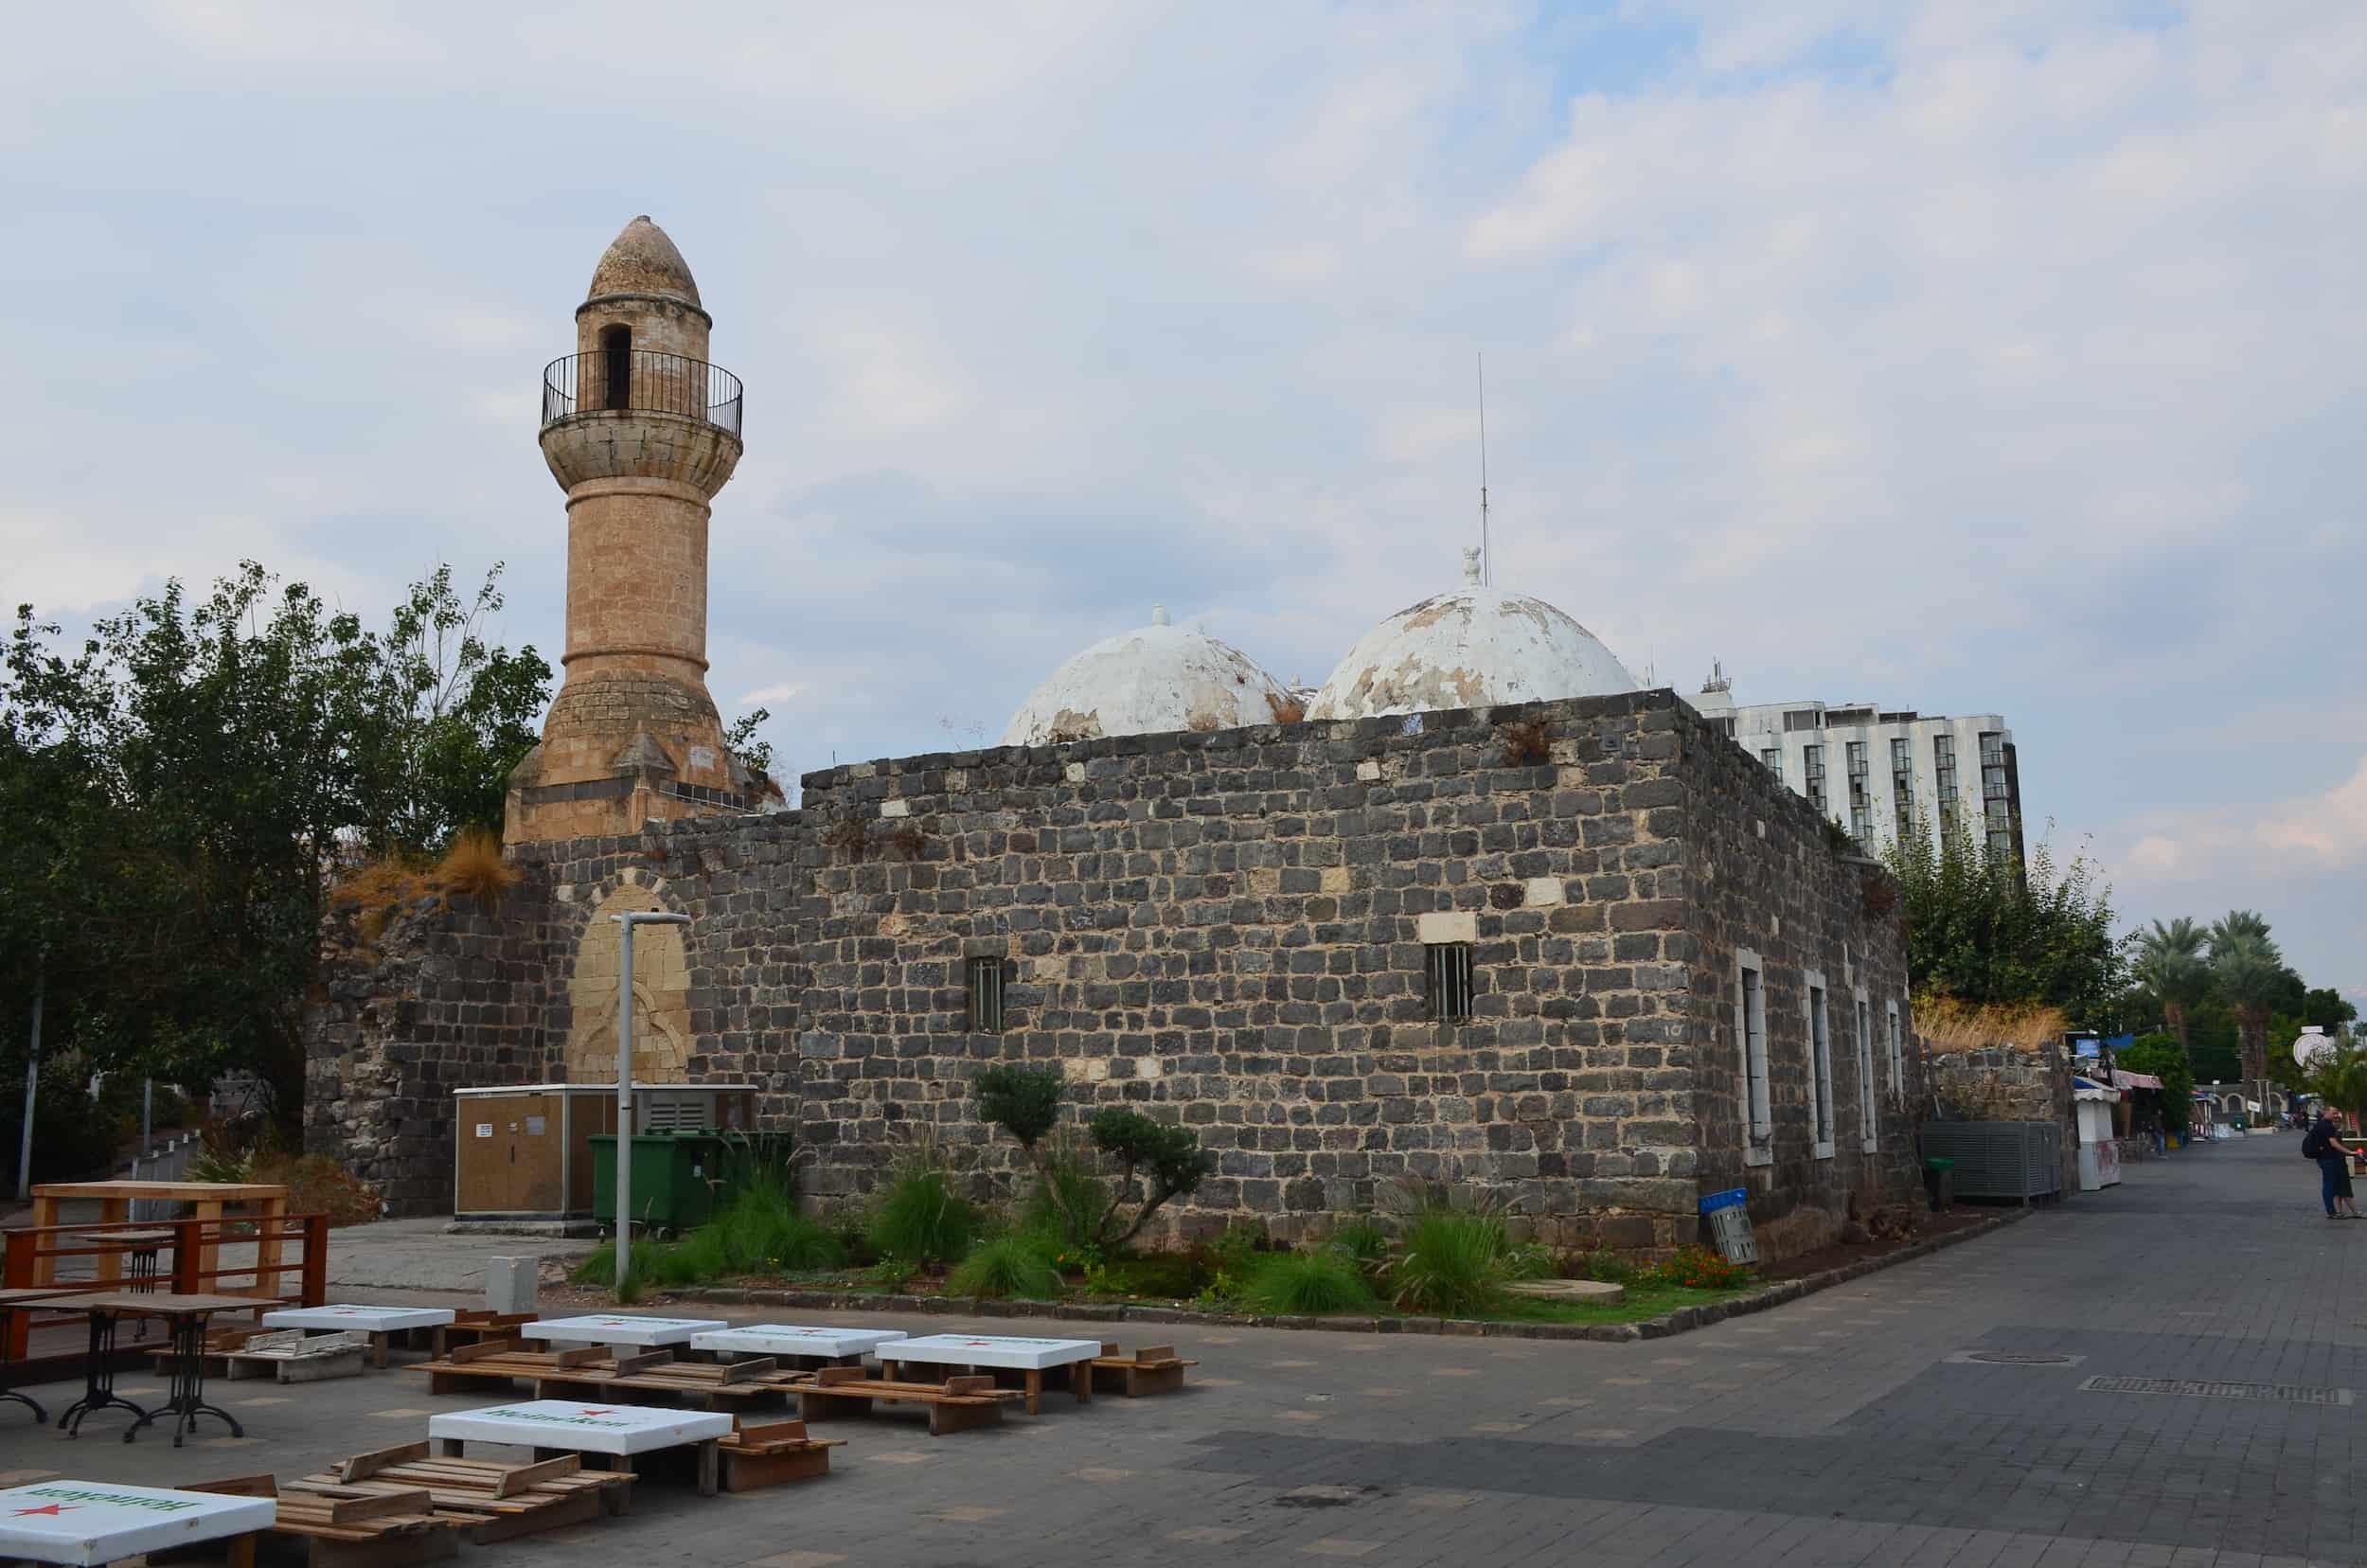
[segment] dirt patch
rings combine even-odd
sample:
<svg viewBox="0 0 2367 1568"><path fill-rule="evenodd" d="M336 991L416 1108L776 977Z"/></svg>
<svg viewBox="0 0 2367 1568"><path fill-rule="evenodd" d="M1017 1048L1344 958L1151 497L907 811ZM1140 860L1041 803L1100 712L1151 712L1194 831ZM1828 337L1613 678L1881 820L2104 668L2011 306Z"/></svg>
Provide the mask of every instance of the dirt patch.
<svg viewBox="0 0 2367 1568"><path fill-rule="evenodd" d="M1837 1242L1764 1265L1756 1274L1758 1282L1771 1283L1808 1276L1869 1260L1880 1259L1925 1242L1981 1226L1996 1217L1997 1211L1959 1205L1942 1213L1928 1216L1913 1236L1879 1238L1864 1243Z"/></svg>

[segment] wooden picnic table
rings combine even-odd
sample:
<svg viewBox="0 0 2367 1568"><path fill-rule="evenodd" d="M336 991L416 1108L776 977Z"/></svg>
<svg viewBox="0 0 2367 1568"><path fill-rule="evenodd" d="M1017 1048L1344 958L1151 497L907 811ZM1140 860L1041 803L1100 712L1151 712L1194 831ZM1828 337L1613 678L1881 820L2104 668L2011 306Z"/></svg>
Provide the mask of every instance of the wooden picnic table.
<svg viewBox="0 0 2367 1568"><path fill-rule="evenodd" d="M137 1199L191 1203L197 1221L214 1222L217 1232L226 1204L254 1204L257 1220L282 1221L287 1213L288 1189L284 1185L114 1180L97 1182L39 1184L32 1187L32 1225L38 1229L58 1225L58 1204L66 1200L88 1199L99 1202L101 1224L123 1225L130 1220L130 1203ZM268 1223L258 1226L255 1294L276 1299L281 1272L281 1225ZM95 1257L98 1283L108 1285L120 1277L120 1256L105 1251ZM210 1283L219 1261L219 1247L211 1242L203 1247L199 1263L200 1278ZM54 1282L56 1257L41 1256L35 1259L33 1286Z"/></svg>
<svg viewBox="0 0 2367 1568"><path fill-rule="evenodd" d="M58 1479L0 1490L0 1557L85 1568L199 1542L227 1540L233 1568L253 1568L256 1533L273 1526L277 1511L271 1498L235 1497L123 1484Z"/></svg>
<svg viewBox="0 0 2367 1568"><path fill-rule="evenodd" d="M1065 1366L1075 1399L1081 1404L1092 1399L1093 1370L1089 1363L1102 1353L1102 1342L1019 1336L970 1336L944 1334L891 1342L877 1350L885 1379L896 1381L900 1369L915 1363L973 1370L1016 1371L1022 1375L1027 1414L1039 1415L1044 1371Z"/></svg>
<svg viewBox="0 0 2367 1568"><path fill-rule="evenodd" d="M44 1304L58 1310L86 1311L91 1322L85 1394L61 1416L60 1427L78 1436L80 1421L95 1410L118 1406L133 1411L138 1418L123 1434L127 1442L159 1416L173 1416L173 1446L180 1447L187 1433L194 1430L198 1417L206 1414L225 1421L234 1436L243 1436L243 1429L233 1416L204 1401L205 1320L216 1312L252 1310L258 1303L251 1296L139 1292L60 1295ZM114 1392L114 1363L117 1321L124 1317L156 1317L167 1321L173 1338L169 1395L166 1404L152 1413Z"/></svg>
<svg viewBox="0 0 2367 1568"><path fill-rule="evenodd" d="M429 1433L446 1458L461 1458L468 1440L531 1448L539 1459L567 1453L596 1453L608 1458L612 1469L631 1474L640 1454L687 1446L696 1452L698 1491L712 1497L719 1489L719 1440L732 1435L736 1426L732 1416L637 1406L616 1406L562 1399L542 1399L431 1416Z"/></svg>

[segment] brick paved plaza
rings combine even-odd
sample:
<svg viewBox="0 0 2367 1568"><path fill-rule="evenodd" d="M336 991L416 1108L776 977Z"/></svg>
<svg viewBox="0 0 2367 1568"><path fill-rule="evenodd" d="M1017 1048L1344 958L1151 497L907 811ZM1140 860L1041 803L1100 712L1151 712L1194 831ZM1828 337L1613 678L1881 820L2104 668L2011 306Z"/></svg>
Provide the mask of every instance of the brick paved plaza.
<svg viewBox="0 0 2367 1568"><path fill-rule="evenodd" d="M828 1480L703 1503L685 1488L648 1485L634 1516L470 1552L525 1564L1080 1564L1349 1560L1371 1564L2218 1564L2367 1562L2367 1538L2351 1501L2367 1351L2367 1224L2328 1223L2290 1135L2210 1148L2129 1168L2127 1185L1856 1285L1670 1341L1612 1345L1246 1330L1154 1332L1201 1360L1198 1387L1179 1399L1047 1400L1043 1417L937 1440L905 1418L830 1423L821 1434L850 1438ZM152 1432L127 1448L104 1417L74 1443L0 1412L0 1469L168 1484L264 1470L293 1476L336 1455L424 1435L427 1414L491 1400L426 1395L420 1378L398 1371L303 1387L213 1385L256 1435L172 1449ZM2089 1379L2193 1380L2220 1386L2187 1393L2083 1389ZM2067 1363L1997 1364L1967 1359L1979 1350L2067 1355ZM1047 1327L995 1321L984 1331L1042 1332ZM73 1395L55 1384L37 1391L56 1409ZM894 1318L920 1332L947 1322Z"/></svg>

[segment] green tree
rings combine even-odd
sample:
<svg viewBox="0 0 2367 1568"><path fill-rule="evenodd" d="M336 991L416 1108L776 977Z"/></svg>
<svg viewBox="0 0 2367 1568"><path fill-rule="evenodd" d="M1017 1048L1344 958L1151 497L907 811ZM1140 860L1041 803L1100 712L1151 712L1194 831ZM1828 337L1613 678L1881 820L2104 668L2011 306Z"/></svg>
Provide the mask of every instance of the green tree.
<svg viewBox="0 0 2367 1568"><path fill-rule="evenodd" d="M2347 1042L2341 1042L2319 1056L2311 1070L2303 1077L2305 1088L2337 1109L2349 1114L2356 1126L2367 1113L2367 1049Z"/></svg>
<svg viewBox="0 0 2367 1568"><path fill-rule="evenodd" d="M1885 863L1901 882L1911 980L1917 990L1939 991L1973 1004L2040 1001L2061 1008L2074 1025L2086 1026L2109 1013L2123 983L2127 950L2113 938L2109 893L2083 850L2058 870L2050 845L2042 839L2025 865L2011 850L1989 850L1984 838L1952 828L1934 832L1927 819L1885 850Z"/></svg>
<svg viewBox="0 0 2367 1568"><path fill-rule="evenodd" d="M2269 1077L2269 1031L2271 1015L2279 1000L2287 997L2296 981L2289 973L2266 920L2255 912L2238 910L2215 922L2210 932L2210 964L2216 989L2234 1013L2238 1030L2243 1078L2263 1080Z"/></svg>
<svg viewBox="0 0 2367 1568"><path fill-rule="evenodd" d="M2182 1051L2190 1048L2188 1011L2209 994L2213 982L2205 953L2208 935L2189 918L2180 917L2166 926L2158 919L2133 936L2136 950L2131 977L2149 991L2162 1010L2164 1020Z"/></svg>
<svg viewBox="0 0 2367 1568"><path fill-rule="evenodd" d="M2346 1027L2358 1017L2358 1008L2333 988L2309 989L2305 993L2301 1016L2305 1024L2317 1025L2330 1032Z"/></svg>
<svg viewBox="0 0 2367 1568"><path fill-rule="evenodd" d="M2165 1129L2173 1132L2182 1132L2188 1124L2192 1093L2196 1079L2184 1044L2171 1035L2164 1033L2144 1035L2113 1054L2116 1066L2158 1077L2162 1080L2162 1113Z"/></svg>
<svg viewBox="0 0 2367 1568"><path fill-rule="evenodd" d="M50 1037L101 1071L145 1074L198 1088L231 1071L251 1072L270 1088L277 1115L292 1125L301 1105L303 1007L315 971L320 916L332 868L358 850L418 854L482 813L498 793L523 715L539 708L547 668L530 648L514 654L484 645L475 625L499 600L487 588L472 612L457 605L445 572L412 591L384 637L250 562L196 600L177 581L97 624L77 651L61 651L58 628L21 607L0 675L0 797L11 813L0 862L11 896L0 902L0 983L20 997L41 977Z"/></svg>

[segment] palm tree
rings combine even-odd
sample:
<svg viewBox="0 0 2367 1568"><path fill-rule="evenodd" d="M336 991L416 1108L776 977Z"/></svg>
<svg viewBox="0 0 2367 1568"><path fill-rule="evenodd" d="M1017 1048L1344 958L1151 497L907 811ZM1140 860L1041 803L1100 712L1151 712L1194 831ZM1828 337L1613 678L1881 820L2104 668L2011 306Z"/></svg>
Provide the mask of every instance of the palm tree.
<svg viewBox="0 0 2367 1568"><path fill-rule="evenodd" d="M2204 957L2207 935L2192 918L2181 916L2166 926L2157 918L2149 931L2140 931L2135 938L2138 951L2133 976L2161 1002L2166 1022L2183 1052L2190 1048L2188 1009L2207 998L2212 986L2212 971Z"/></svg>
<svg viewBox="0 0 2367 1568"><path fill-rule="evenodd" d="M2279 948L2269 935L2269 924L2256 912L2237 910L2213 924L2210 934L2210 969L2215 986L2233 1010L2237 1024L2243 1074L2248 1081L2264 1081L2268 1077L2268 1028L2272 1003L2282 989L2285 967Z"/></svg>

